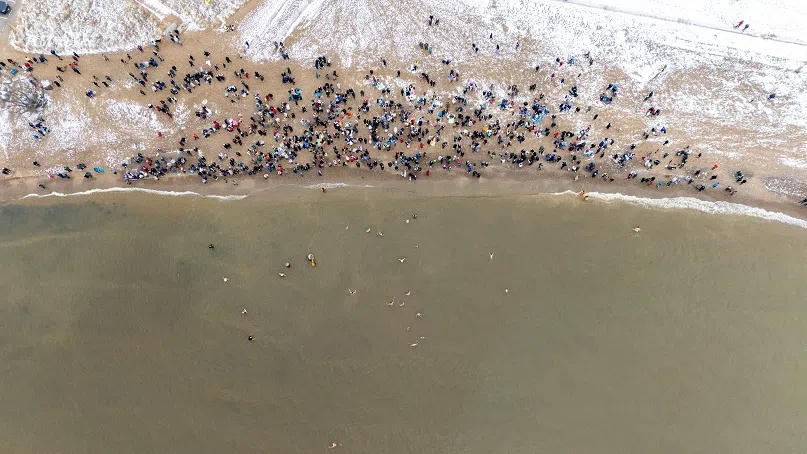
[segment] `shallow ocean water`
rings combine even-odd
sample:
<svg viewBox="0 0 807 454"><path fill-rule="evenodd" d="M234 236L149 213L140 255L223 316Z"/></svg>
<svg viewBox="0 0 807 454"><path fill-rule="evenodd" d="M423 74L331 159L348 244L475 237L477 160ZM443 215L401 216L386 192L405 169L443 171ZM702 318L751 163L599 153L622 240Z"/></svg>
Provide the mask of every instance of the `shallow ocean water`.
<svg viewBox="0 0 807 454"><path fill-rule="evenodd" d="M663 453L790 453L807 445L803 424L807 403L806 332L807 236L802 228L750 218L647 209L622 203L582 202L570 196L445 197L371 188L338 188L327 191L287 189L234 201L127 193L0 205L0 381L0 435L6 452L324 452L333 441L341 452L535 453L540 452ZM314 253L318 265L312 268L304 256Z"/></svg>

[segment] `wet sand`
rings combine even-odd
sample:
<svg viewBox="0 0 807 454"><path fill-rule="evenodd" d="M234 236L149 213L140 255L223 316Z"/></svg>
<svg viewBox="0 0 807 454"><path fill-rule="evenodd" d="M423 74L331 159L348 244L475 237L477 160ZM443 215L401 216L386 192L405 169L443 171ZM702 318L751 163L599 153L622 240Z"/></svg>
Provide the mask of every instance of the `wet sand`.
<svg viewBox="0 0 807 454"><path fill-rule="evenodd" d="M1 379L0 436L7 441L6 452L326 452L333 441L341 452L524 452L678 453L683 452L790 453L805 445L802 414L807 402L803 361L807 249L803 230L777 223L684 211L670 212L556 196L445 196L390 189L334 188L327 191L286 187L238 201L132 194L30 200L0 205L0 262L5 301L0 307ZM316 255L317 267L310 267L304 255Z"/></svg>

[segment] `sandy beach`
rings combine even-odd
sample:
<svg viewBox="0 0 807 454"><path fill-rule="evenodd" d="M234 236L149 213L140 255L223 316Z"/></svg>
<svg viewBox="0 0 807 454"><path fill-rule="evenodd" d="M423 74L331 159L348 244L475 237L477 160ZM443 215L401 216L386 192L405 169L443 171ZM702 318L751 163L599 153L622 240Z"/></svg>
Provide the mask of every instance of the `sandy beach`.
<svg viewBox="0 0 807 454"><path fill-rule="evenodd" d="M38 114L9 112L3 167L9 170L0 179L6 201L28 193L79 192L94 188L130 185L168 190L189 187L204 179L196 191L226 194L301 179L288 169L309 164L304 183L358 183L365 179L434 179L479 178L479 186L495 179L530 183L553 192L598 190L659 198L683 195L710 201L727 201L782 211L803 218L804 183L799 172L761 160L754 130L719 128L720 134L747 146L730 155L718 153L702 143L713 134L699 135L709 122L695 126L690 119L674 120L652 114L655 103L665 92L603 82L625 80L625 73L584 55L540 63L537 71L516 58L510 63L488 61L442 62L422 45L421 57L409 62L377 55L376 62L363 69L344 67L326 55L329 66L316 69L313 61L251 61L247 45L235 45L237 28L231 32L211 30L179 33L182 46L163 36L160 42L127 52L80 56L75 62L80 75L68 67L72 57L44 54L47 63L32 62L31 77L62 82L48 94L48 104ZM40 116L50 132L35 140L28 122ZM666 75L664 88L673 90L693 75ZM183 76L206 74L210 81L183 85ZM257 5L249 3L231 18L236 25ZM22 65L29 56L6 48L7 57ZM538 44L527 40L516 44L528 56ZM200 155L217 167L199 170ZM299 90L301 99L296 104L288 99L291 90ZM290 69L294 83L283 83L281 74ZM226 128L227 120L238 122L237 131ZM126 173L144 178L123 181ZM794 131L792 140L799 142L801 132ZM155 83L165 83L165 88L151 89ZM242 188L229 188L234 178ZM88 168L77 173L79 162ZM81 178L87 170L93 179ZM196 114L207 108L203 119ZM290 161L286 150L295 151Z"/></svg>

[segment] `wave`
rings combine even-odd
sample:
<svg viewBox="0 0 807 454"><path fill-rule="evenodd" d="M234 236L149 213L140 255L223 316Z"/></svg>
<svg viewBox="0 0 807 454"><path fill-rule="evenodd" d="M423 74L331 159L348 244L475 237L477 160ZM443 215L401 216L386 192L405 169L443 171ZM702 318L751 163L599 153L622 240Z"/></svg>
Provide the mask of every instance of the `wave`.
<svg viewBox="0 0 807 454"><path fill-rule="evenodd" d="M666 209L688 209L716 215L728 215L745 216L779 222L807 229L807 220L798 218L781 213L735 203L720 201L708 201L690 197L662 198L646 198L616 193L587 192L586 194L595 200L607 202L624 202L644 207ZM191 191L172 191L133 187L113 187L101 189L94 189L73 193L65 193L53 192L46 194L28 194L20 199L55 197L85 196L97 194L119 192L135 192L178 197L190 196L214 199L224 201L242 200L268 188L259 189L251 193L243 195L206 195ZM373 188L373 185L355 185L338 182L307 185L287 184L279 185L298 187L309 189L331 188ZM557 196L578 196L577 192L568 190L549 194Z"/></svg>
<svg viewBox="0 0 807 454"><path fill-rule="evenodd" d="M315 184L304 186L303 187L310 189L319 189L323 187L327 189L338 188L345 188L349 187L360 188L372 188L375 186L369 185L355 185L344 183L325 183L323 184Z"/></svg>
<svg viewBox="0 0 807 454"><path fill-rule="evenodd" d="M236 200L243 200L251 194L243 195L229 195L225 196L219 195L206 195L191 191L178 191L158 190L145 188L129 187L109 187L111 188L93 189L72 193L67 193L53 192L45 194L40 194L32 193L24 196L20 199L35 198L60 197L83 196L106 193L121 192L136 192L179 197L182 196L190 196L217 199L225 201Z"/></svg>
<svg viewBox="0 0 807 454"><path fill-rule="evenodd" d="M731 215L746 216L779 222L807 229L807 220L798 218L781 213L735 203L720 201L708 201L690 197L662 198L646 198L616 193L587 192L586 194L593 199L608 202L625 202L645 207L668 209L689 209L716 215ZM564 191L553 195L577 195L578 193L571 191Z"/></svg>
<svg viewBox="0 0 807 454"><path fill-rule="evenodd" d="M136 187L112 187L108 188L97 188L79 192L69 193L53 192L44 194L32 193L25 195L19 199L57 197L86 196L105 193L126 192L135 192L176 197L182 197L186 196L207 198L225 201L230 201L243 200L252 195L271 188L262 188L247 194L237 195L225 195L203 194L192 191L180 191L160 190ZM310 189L319 189L323 187L327 189L355 187L358 188L372 188L372 185L355 185L338 182L336 183L328 183L307 185L289 184L281 184L272 187L285 186L289 186Z"/></svg>

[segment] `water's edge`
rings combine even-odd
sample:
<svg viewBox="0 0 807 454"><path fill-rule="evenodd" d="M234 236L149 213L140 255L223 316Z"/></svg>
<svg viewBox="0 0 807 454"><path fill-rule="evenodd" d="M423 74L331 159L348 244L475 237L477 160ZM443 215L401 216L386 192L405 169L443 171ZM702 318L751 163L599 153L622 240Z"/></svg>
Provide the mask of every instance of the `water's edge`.
<svg viewBox="0 0 807 454"><path fill-rule="evenodd" d="M586 192L589 200L602 201L608 203L624 202L646 208L663 209L688 209L715 215L723 215L746 216L766 220L779 222L807 229L807 220L802 219L778 212L731 202L702 200L694 197L649 198L623 194L616 192L612 193L604 192ZM228 195L204 194L192 191L179 191L163 190L135 187L111 187L93 189L72 193L53 192L45 194L30 193L20 198L8 201L57 197L89 196L110 193L139 193L175 197L197 197L213 199L224 201L239 201L266 191L271 188L264 188L255 190L246 194ZM281 186L318 190L340 188L376 188L372 185L358 185L338 182L308 185L285 184ZM531 195L549 195L569 197L580 197L579 193L569 190L559 192L552 192L536 193Z"/></svg>

